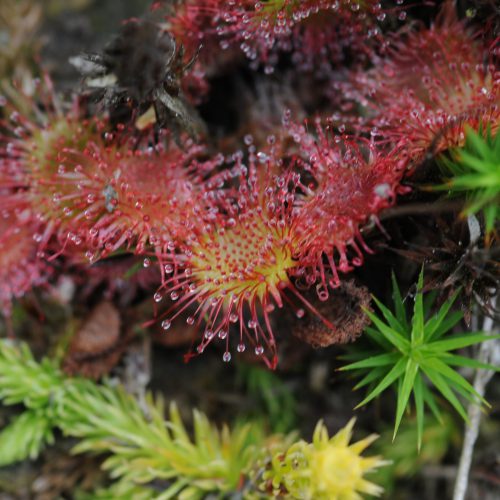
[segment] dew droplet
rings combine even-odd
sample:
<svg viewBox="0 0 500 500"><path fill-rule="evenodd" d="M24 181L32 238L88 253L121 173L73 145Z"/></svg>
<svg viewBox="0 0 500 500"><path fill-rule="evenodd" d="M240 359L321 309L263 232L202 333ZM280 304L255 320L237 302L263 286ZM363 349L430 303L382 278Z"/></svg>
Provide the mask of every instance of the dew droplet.
<svg viewBox="0 0 500 500"><path fill-rule="evenodd" d="M376 185L374 189L374 193L378 196L384 199L386 199L390 197L392 193L391 186L387 183L382 183L377 185Z"/></svg>
<svg viewBox="0 0 500 500"><path fill-rule="evenodd" d="M169 320L163 320L161 324L162 329L167 330L171 327L171 321Z"/></svg>

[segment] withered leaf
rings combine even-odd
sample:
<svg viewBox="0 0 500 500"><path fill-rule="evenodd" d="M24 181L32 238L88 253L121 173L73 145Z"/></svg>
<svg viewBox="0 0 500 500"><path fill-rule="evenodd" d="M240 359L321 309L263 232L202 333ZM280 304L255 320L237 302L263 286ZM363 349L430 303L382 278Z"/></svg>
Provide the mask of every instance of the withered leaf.
<svg viewBox="0 0 500 500"><path fill-rule="evenodd" d="M66 373L73 375L78 374L92 378L97 379L108 373L118 362L126 344L120 337L120 331L121 321L119 313L115 306L110 302L101 302L91 312L82 326L74 335L63 363L63 368Z"/></svg>
<svg viewBox="0 0 500 500"><path fill-rule="evenodd" d="M313 301L316 308L324 318L328 320L335 326L337 330L332 330L319 318L314 315L309 315L299 321L295 321L292 328L292 334L298 338L310 344L314 347L327 347L333 344L344 344L356 340L361 334L363 330L370 322L363 309L370 308L370 294L365 287L355 285L354 281L346 281L332 293L330 299L326 302L322 302L317 299Z"/></svg>

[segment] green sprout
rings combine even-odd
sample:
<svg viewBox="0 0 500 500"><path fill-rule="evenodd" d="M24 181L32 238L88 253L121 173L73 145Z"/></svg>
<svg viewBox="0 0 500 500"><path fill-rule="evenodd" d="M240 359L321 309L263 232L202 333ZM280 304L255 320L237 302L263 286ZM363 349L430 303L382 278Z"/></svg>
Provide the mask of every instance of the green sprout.
<svg viewBox="0 0 500 500"><path fill-rule="evenodd" d="M0 467L29 458L36 459L44 447L54 442L54 429L59 429L66 436L79 439L72 453L91 453L108 455L102 467L119 483L115 487L122 491L142 491L146 498L177 498L197 500L212 492L223 494L237 491L241 486L241 482L267 445L261 426L250 422L231 429L225 425L219 431L202 412L193 411L193 436L188 433L175 404L170 405L168 421L164 419L165 408L160 400L155 401L149 394L142 405L121 387L106 383L99 385L90 380L65 376L55 362L45 358L42 362L36 361L26 344L17 345L2 338L0 342L0 399L4 405L23 404L27 409L0 431ZM158 480L168 483L161 495L154 496L148 486ZM276 442L287 441L275 435ZM143 498L138 493L132 498Z"/></svg>
<svg viewBox="0 0 500 500"><path fill-rule="evenodd" d="M119 385L113 385L109 381L99 384L87 379L66 376L52 359L37 361L26 344L17 344L0 338L0 401L5 405L24 405L25 410L0 431L0 468L22 460L37 458L44 447L54 443L56 428L65 436L78 440L71 453L87 453L104 455L103 469L107 471L113 482L90 494L82 491L77 498L86 499L133 498L139 500L200 500L206 498L239 498L243 500L264 500L274 491L279 498L340 500L359 497L358 492L380 495L382 488L364 476L387 463L379 456L361 456L363 451L376 439L373 435L351 444L354 419L331 438L321 420L315 430L312 443L297 439L294 435L266 434L258 421L217 429L204 414L194 410L192 432L188 432L175 403L170 404L169 418L165 420L165 409L161 400L154 400L149 393L140 403Z"/></svg>
<svg viewBox="0 0 500 500"><path fill-rule="evenodd" d="M340 369L357 372L362 378L355 389L371 385L367 395L357 407L365 405L391 386L395 386L397 393L397 404L393 439L395 438L403 416L409 405L411 395L413 394L416 414L418 449L421 446L424 422L424 407L428 406L437 418L442 419L430 386L444 397L467 422L467 415L463 405L457 396L461 396L467 400L476 404L488 405L467 380L453 368L455 366L499 370L493 366L453 353L454 351L500 337L479 332L462 334L449 334L450 330L462 319L463 313L459 311L450 311L457 297L459 290L432 315L431 312L436 294L430 293L423 297L423 269L418 280L418 288L414 300L413 315L410 322L407 316L404 303L393 274L393 290L394 312L390 310L377 299L373 298L383 317L365 310L374 325L365 329L366 334L373 347L371 351L355 352L345 357L355 362Z"/></svg>
<svg viewBox="0 0 500 500"><path fill-rule="evenodd" d="M490 235L494 230L496 222L500 217L500 135L497 130L493 136L489 127L484 135L481 131L477 132L469 128L467 132L465 145L450 152L449 156L442 156L440 160L446 176L446 181L444 185L438 187L438 189L449 190L450 194L466 193L467 201L463 213L466 217L482 211L484 215L486 234Z"/></svg>

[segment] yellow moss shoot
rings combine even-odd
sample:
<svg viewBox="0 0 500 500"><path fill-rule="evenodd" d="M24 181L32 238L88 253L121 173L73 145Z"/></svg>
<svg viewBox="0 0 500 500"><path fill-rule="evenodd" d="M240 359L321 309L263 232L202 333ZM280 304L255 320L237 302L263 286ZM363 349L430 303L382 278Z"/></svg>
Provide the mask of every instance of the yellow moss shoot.
<svg viewBox="0 0 500 500"><path fill-rule="evenodd" d="M327 430L322 421L318 423L314 432L312 443L308 443L302 440L294 444L287 450L276 454L273 458L270 469L264 473L264 488L272 490L273 494L282 498L290 498L304 500L356 500L362 498L361 493L378 496L383 492L382 488L366 479L365 474L387 464L380 456L362 457L361 453L377 438L376 434L369 436L357 442L350 444L355 419L351 419L349 423L330 439Z"/></svg>

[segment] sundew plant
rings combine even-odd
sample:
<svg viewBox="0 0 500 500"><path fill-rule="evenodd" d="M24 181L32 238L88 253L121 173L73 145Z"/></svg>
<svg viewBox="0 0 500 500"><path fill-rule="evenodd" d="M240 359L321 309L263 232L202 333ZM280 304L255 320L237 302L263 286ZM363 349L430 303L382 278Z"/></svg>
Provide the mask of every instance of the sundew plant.
<svg viewBox="0 0 500 500"><path fill-rule="evenodd" d="M0 107L0 415L0 466L18 467L28 464L33 497L43 484L48 498L273 498L349 500L398 492L402 498L420 498L434 480L426 465L458 470L436 495L454 488L453 500L463 500L469 486L477 497L499 494L497 483L469 472L482 411L493 434L500 425L493 412L499 396L486 385L498 369L500 170L500 13L492 1L252 0L135 0L113 1L3 0L0 9ZM427 456L427 423L455 428L464 421L463 443L442 438L437 454ZM365 449L392 424L394 445L384 438L375 456ZM415 460L403 468L418 477L398 473L383 456ZM4 482L0 467L0 493L21 496L18 483ZM406 436L397 449L398 432L415 422L414 444ZM55 471L74 465L73 453L86 454L73 475ZM482 477L494 477L482 455L477 454ZM58 28L67 21L82 33Z"/></svg>

